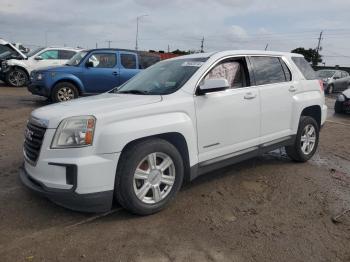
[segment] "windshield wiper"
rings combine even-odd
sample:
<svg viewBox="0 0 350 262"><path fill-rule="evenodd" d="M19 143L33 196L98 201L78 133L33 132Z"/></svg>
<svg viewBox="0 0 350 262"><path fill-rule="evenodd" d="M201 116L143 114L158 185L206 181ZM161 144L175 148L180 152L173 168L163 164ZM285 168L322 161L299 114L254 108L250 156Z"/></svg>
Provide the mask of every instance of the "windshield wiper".
<svg viewBox="0 0 350 262"><path fill-rule="evenodd" d="M121 90L116 92L116 93L123 94L137 94L146 95L150 93L148 91L136 90L124 90L126 91Z"/></svg>

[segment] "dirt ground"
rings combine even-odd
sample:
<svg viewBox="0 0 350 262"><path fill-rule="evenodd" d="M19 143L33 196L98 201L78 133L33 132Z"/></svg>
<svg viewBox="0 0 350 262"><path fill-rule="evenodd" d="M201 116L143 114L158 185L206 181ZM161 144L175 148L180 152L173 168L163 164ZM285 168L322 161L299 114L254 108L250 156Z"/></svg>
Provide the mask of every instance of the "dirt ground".
<svg viewBox="0 0 350 262"><path fill-rule="evenodd" d="M299 164L291 162L280 149L266 155L206 175L185 186L179 193L175 201L165 210L152 216L140 217L132 215L117 206L109 213L101 215L86 214L69 211L33 194L21 185L17 173L23 160L22 153L23 132L28 116L32 110L46 104L44 99L30 95L24 88L9 88L0 84L0 261L258 261L350 261L350 211L346 212L350 207L350 116L334 116L333 111L334 98L327 98L327 103L330 107L328 119L321 133L320 145L317 153L309 163Z"/></svg>

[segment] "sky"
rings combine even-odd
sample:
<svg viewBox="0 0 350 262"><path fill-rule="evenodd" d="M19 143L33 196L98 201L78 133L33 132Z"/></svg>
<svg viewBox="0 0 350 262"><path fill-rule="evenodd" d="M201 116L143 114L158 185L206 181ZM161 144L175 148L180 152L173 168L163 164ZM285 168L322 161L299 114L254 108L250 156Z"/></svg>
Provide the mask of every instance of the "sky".
<svg viewBox="0 0 350 262"><path fill-rule="evenodd" d="M251 49L281 51L290 51L296 47L316 48L320 32L323 31L321 43L323 59L326 65L350 66L350 0L320 0L316 1L305 0L189 0L58 0L0 0L0 37L13 42L20 42L30 47L48 45L93 48L97 47L108 47L108 40L112 41L111 47L135 49L136 17L142 16L139 20L139 50L162 50L167 51L169 46L170 51L177 49L186 50L200 50L201 40L204 36L204 51L215 51L233 49Z"/></svg>

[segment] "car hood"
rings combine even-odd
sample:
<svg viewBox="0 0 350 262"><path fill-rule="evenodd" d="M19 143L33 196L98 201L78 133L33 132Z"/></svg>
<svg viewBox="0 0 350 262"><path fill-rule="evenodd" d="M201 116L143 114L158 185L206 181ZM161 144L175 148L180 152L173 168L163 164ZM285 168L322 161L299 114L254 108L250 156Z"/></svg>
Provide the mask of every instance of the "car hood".
<svg viewBox="0 0 350 262"><path fill-rule="evenodd" d="M344 91L343 92L342 94L348 98L349 100L350 98L350 88Z"/></svg>
<svg viewBox="0 0 350 262"><path fill-rule="evenodd" d="M142 95L122 94L104 93L104 94L82 98L66 102L59 103L42 107L33 111L31 117L44 124L49 128L57 128L58 124L65 118L74 116L87 115L91 115L96 116L97 120L105 114L113 113L123 110L125 115L125 110L153 103L161 102L162 98L160 95Z"/></svg>
<svg viewBox="0 0 350 262"><path fill-rule="evenodd" d="M5 40L4 39L0 39L0 45L6 46L10 48L15 51L18 55L20 57L24 59L25 59L28 57L24 54L18 49L13 45Z"/></svg>

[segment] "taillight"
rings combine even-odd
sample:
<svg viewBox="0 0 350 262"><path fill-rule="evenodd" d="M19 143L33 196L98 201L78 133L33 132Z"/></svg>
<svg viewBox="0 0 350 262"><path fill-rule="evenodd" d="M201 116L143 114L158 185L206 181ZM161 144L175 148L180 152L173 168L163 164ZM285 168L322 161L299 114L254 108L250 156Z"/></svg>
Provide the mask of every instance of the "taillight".
<svg viewBox="0 0 350 262"><path fill-rule="evenodd" d="M323 80L318 80L319 82L321 91L324 92Z"/></svg>

